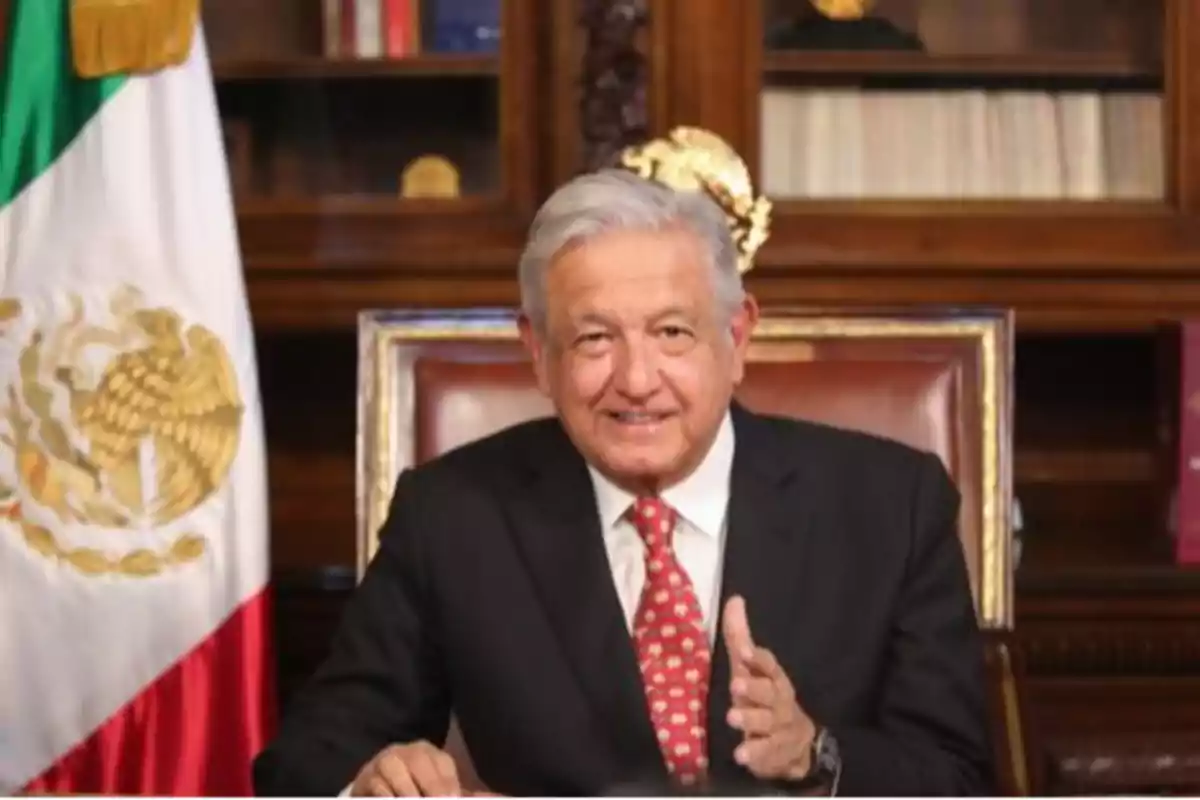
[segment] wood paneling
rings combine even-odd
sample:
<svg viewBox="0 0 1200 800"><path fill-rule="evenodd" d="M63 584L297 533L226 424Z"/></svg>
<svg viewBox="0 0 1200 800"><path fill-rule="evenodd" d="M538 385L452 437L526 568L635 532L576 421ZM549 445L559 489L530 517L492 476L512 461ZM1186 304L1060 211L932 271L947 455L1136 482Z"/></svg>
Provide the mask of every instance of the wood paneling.
<svg viewBox="0 0 1200 800"><path fill-rule="evenodd" d="M356 372L357 340L352 329L319 335L308 331L273 331L260 334L257 345L269 456L269 481L271 501L272 562L275 569L290 573L309 574L328 568L354 564Z"/></svg>

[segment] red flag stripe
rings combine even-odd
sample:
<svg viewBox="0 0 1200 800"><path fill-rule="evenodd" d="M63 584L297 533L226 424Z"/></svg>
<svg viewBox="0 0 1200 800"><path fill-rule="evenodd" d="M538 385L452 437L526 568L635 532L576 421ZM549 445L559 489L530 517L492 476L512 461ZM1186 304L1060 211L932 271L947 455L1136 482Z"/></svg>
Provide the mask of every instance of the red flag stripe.
<svg viewBox="0 0 1200 800"><path fill-rule="evenodd" d="M268 588L243 604L213 633L26 787L26 793L69 793L180 796L252 796L251 760L263 747L275 724L269 641L271 606Z"/></svg>

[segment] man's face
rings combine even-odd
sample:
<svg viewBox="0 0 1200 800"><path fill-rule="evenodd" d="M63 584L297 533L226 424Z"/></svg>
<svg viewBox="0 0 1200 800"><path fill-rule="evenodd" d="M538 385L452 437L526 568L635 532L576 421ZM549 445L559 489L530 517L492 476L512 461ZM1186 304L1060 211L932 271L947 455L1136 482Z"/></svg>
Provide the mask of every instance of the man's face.
<svg viewBox="0 0 1200 800"><path fill-rule="evenodd" d="M657 491L687 476L706 455L743 372L747 343L758 313L753 300L748 298L732 315L717 299L712 273L700 240L685 229L660 232L621 231L606 234L561 254L545 275L546 331L538 332L524 319L521 333L532 355L541 390L552 399L569 435L588 461L613 480L633 492Z"/></svg>

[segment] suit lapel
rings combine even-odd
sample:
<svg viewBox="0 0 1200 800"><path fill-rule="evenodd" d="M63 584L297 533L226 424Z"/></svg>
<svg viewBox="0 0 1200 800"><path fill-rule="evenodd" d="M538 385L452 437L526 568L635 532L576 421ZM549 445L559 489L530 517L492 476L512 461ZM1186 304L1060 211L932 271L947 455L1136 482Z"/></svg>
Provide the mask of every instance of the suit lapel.
<svg viewBox="0 0 1200 800"><path fill-rule="evenodd" d="M621 764L620 780L634 775L656 780L666 774L648 712L636 656L616 591L602 535L593 488L585 464L560 426L552 427L545 438L544 447L530 448L527 490L513 500L514 534L558 639Z"/></svg>
<svg viewBox="0 0 1200 800"><path fill-rule="evenodd" d="M814 459L805 454L785 451L772 424L735 405L733 412L736 439L727 527L720 609L731 596L740 595L745 599L750 627L756 643L779 653L785 650L796 655L796 663L808 663L802 639L795 639L804 628L801 615L808 611L800 596L807 584L806 574L812 565L806 554L811 539L811 506ZM742 738L726 721L730 705L730 666L718 619L713 652L713 666L709 700L710 759L713 776L719 782L734 784L747 778L747 773L733 761L732 753Z"/></svg>

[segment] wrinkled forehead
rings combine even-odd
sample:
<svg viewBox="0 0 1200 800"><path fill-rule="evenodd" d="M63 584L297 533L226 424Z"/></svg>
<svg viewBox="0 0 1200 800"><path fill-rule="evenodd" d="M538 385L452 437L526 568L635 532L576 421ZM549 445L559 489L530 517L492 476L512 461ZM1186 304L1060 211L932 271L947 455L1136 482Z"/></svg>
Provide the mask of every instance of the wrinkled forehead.
<svg viewBox="0 0 1200 800"><path fill-rule="evenodd" d="M552 318L604 315L624 320L643 320L672 311L700 313L715 305L715 286L709 261L698 238L684 230L640 231L634 230L604 234L563 252L551 264L545 282L547 310Z"/></svg>

